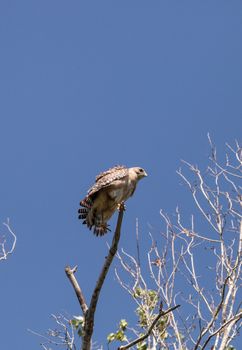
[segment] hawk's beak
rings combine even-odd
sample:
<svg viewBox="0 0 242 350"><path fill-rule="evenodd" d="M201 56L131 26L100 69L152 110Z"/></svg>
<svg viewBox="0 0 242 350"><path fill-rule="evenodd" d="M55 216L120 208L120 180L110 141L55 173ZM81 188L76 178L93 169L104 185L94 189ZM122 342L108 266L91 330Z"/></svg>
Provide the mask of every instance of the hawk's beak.
<svg viewBox="0 0 242 350"><path fill-rule="evenodd" d="M145 171L144 173L144 177L147 177L148 175Z"/></svg>

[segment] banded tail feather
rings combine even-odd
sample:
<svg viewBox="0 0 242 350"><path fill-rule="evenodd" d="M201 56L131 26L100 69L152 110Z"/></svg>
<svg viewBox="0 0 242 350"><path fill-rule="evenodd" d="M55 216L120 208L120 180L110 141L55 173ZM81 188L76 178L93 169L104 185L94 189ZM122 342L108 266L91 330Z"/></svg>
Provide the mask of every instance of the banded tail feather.
<svg viewBox="0 0 242 350"><path fill-rule="evenodd" d="M81 219L86 219L89 211L90 209L86 207L84 208L80 208L78 211L78 215L79 213L78 218Z"/></svg>
<svg viewBox="0 0 242 350"><path fill-rule="evenodd" d="M80 208L78 211L78 213L88 213L89 211L89 209L85 208Z"/></svg>
<svg viewBox="0 0 242 350"><path fill-rule="evenodd" d="M83 219L82 224L87 225L87 226L91 231L93 228L93 232L98 238L98 236L102 236L107 233L107 232L111 230L109 229L107 224L102 222L102 217L99 216L101 215L96 213L96 210L92 210L92 206L93 204L92 200L88 197L85 197L80 203L81 208L78 209L78 217L81 221Z"/></svg>
<svg viewBox="0 0 242 350"><path fill-rule="evenodd" d="M83 213L85 214L80 214L79 213L78 218L82 220L82 219L86 219L87 215L87 213Z"/></svg>

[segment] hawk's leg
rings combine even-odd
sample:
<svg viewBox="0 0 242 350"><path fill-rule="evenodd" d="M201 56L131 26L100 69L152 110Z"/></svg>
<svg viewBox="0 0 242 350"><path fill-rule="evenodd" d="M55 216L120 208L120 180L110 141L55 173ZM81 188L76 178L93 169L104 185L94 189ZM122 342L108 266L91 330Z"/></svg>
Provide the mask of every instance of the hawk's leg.
<svg viewBox="0 0 242 350"><path fill-rule="evenodd" d="M119 203L117 207L118 211L122 211L121 210L125 211L126 210L126 206L124 202L120 202L122 203Z"/></svg>

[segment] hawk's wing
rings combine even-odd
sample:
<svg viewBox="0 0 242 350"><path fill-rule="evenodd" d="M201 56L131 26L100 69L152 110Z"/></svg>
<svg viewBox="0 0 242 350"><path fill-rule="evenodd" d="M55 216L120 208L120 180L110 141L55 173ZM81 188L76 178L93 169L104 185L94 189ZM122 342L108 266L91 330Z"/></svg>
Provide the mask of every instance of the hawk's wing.
<svg viewBox="0 0 242 350"><path fill-rule="evenodd" d="M96 178L96 182L95 183L88 191L88 196L92 196L93 194L97 192L101 189L107 187L112 184L115 180L118 180L123 178L128 175L128 168L127 168L124 166L116 166L112 168L111 168L108 170L99 174Z"/></svg>
<svg viewBox="0 0 242 350"><path fill-rule="evenodd" d="M114 172L115 171L119 170L126 169L126 167L122 165L118 165L116 166L115 166L101 173L96 176L95 182L99 181L101 178Z"/></svg>

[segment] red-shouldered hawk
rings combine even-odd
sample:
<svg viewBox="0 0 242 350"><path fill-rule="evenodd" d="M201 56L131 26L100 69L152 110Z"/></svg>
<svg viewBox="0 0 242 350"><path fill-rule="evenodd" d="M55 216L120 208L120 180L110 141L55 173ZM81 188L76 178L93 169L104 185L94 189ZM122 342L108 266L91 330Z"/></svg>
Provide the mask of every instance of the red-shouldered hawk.
<svg viewBox="0 0 242 350"><path fill-rule="evenodd" d="M89 190L86 197L79 203L81 207L78 211L79 215L79 219L83 219L83 224L86 224L89 229L95 228L93 231L96 236L101 236L110 231L108 228L107 222L118 208L121 203L126 201L134 193L138 181L147 175L144 169L139 167L126 168L125 166L115 166L97 176L95 183Z"/></svg>

